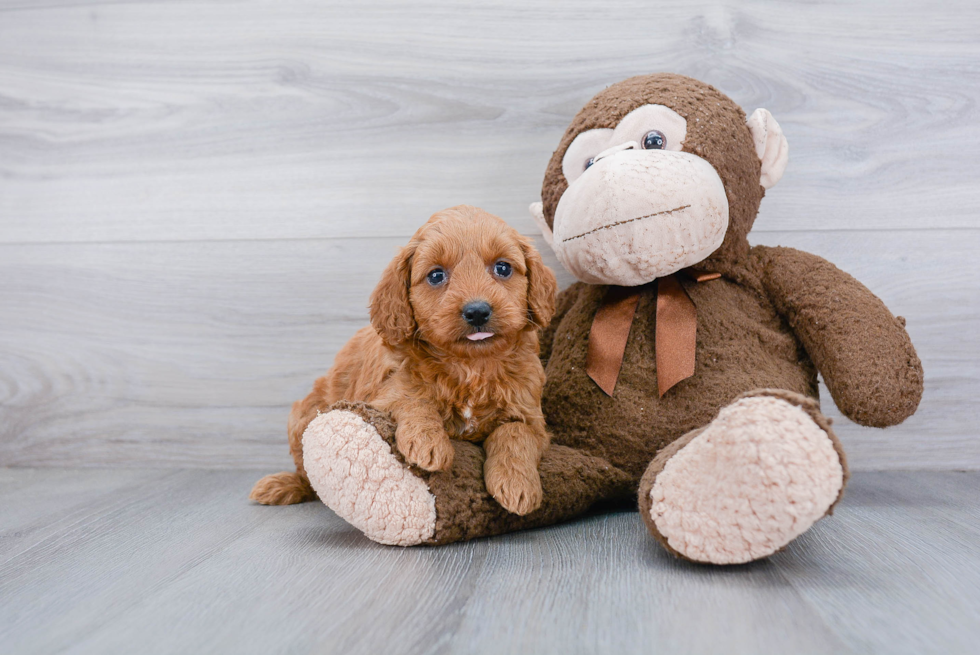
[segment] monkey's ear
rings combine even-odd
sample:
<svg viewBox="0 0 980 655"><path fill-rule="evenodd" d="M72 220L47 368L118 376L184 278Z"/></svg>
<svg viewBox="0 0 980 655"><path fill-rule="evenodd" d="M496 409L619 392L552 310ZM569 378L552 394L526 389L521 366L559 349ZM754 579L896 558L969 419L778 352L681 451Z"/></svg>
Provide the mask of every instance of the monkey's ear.
<svg viewBox="0 0 980 655"><path fill-rule="evenodd" d="M413 335L417 327L409 297L411 260L416 248L413 242L400 250L383 272L382 277L370 297L370 316L371 324L388 346L393 347L407 342Z"/></svg>
<svg viewBox="0 0 980 655"><path fill-rule="evenodd" d="M526 264L528 285L527 296L529 323L538 328L544 328L548 326L555 311L558 291L557 281L553 272L544 264L540 254L530 241L522 237L521 244Z"/></svg>
<svg viewBox="0 0 980 655"><path fill-rule="evenodd" d="M761 161L761 168L760 183L763 188L768 189L775 185L782 176L788 162L788 143L781 128L768 110L759 107L748 120L747 124L753 137L757 155Z"/></svg>
<svg viewBox="0 0 980 655"><path fill-rule="evenodd" d="M552 229L548 224L544 216L542 202L535 202L530 205L529 209L533 219L541 231L542 235L549 247L554 248L553 239L553 233Z"/></svg>

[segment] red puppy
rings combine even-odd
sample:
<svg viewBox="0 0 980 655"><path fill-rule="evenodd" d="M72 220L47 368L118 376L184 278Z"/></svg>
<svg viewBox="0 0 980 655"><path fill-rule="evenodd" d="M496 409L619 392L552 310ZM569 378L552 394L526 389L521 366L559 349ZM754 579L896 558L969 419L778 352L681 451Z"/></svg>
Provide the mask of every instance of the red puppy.
<svg viewBox="0 0 980 655"><path fill-rule="evenodd" d="M546 327L554 311L558 283L530 242L499 218L472 206L458 206L434 214L387 267L370 300L371 327L362 328L337 354L333 368L315 382L313 390L304 400L294 403L288 425L290 449L298 471L266 476L255 485L249 497L263 504L293 504L316 498L303 466L302 436L309 422L339 400L363 401L391 413L397 422L396 445L407 461L431 472L451 469L454 451L449 439L483 442L487 457L483 472L488 491L506 510L523 516L540 506L542 493L537 467L548 440L540 404L545 375L539 359L538 329Z"/></svg>

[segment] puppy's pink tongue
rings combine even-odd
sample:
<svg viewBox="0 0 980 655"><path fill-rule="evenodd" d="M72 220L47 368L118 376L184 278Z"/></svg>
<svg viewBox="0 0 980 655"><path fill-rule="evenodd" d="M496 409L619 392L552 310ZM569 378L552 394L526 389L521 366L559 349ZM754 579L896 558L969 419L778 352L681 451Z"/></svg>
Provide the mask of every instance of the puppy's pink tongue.
<svg viewBox="0 0 980 655"><path fill-rule="evenodd" d="M467 338L474 341L487 339L493 336L493 333L487 332L480 332L467 335Z"/></svg>

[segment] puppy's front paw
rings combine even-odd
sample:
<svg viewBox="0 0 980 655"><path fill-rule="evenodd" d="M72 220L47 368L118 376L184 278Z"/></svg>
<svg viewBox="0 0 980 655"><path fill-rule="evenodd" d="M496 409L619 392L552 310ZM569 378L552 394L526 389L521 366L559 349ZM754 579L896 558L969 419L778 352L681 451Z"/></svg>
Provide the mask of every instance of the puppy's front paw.
<svg viewBox="0 0 980 655"><path fill-rule="evenodd" d="M429 430L422 428L399 425L396 431L396 443L399 450L408 462L428 471L445 471L451 468L454 455L454 450L447 434L442 430Z"/></svg>
<svg viewBox="0 0 980 655"><path fill-rule="evenodd" d="M538 469L524 466L510 466L498 460L488 460L484 468L485 484L488 491L499 504L511 513L523 516L532 512L540 507L543 498L543 494Z"/></svg>

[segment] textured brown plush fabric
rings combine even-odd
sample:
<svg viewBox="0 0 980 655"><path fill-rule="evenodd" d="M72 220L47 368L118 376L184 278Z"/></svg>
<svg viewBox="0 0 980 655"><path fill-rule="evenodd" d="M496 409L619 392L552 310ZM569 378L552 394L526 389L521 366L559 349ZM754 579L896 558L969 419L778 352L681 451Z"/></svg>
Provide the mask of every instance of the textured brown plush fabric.
<svg viewBox="0 0 980 655"><path fill-rule="evenodd" d="M855 279L832 264L814 255L788 248L760 248L755 249L764 263L763 274L764 288L821 373L836 404L847 417L862 425L885 427L900 423L913 413L920 402L923 389L923 372L921 363L906 332L904 319L893 316L881 301Z"/></svg>
<svg viewBox="0 0 980 655"><path fill-rule="evenodd" d="M882 426L901 422L915 410L922 393L922 368L903 326L872 293L844 272L816 256L785 248L753 247L744 262L727 265L726 277L706 284L684 283L699 312L695 374L658 398L654 347L655 300L650 293L640 299L614 398L607 397L584 372L588 332L606 287L576 283L559 297L560 313L554 320L543 406L555 442L604 457L638 478L657 451L689 431L706 424L722 408L743 393L760 388L777 388L817 398L816 360L841 411L860 424Z"/></svg>
<svg viewBox="0 0 980 655"><path fill-rule="evenodd" d="M440 544L554 524L582 514L599 502L632 497L636 487L631 477L602 460L572 449L551 445L543 456L539 469L543 492L543 501L540 508L523 517L506 512L486 491L483 480L484 451L480 446L463 441L452 441L456 452L453 468L448 472L430 474L427 478L430 490L436 498L436 529L431 544Z"/></svg>
<svg viewBox="0 0 980 655"><path fill-rule="evenodd" d="M541 334L541 356L547 375L542 404L552 441L539 466L545 499L540 509L524 517L508 514L488 494L483 484L484 451L477 445L455 441L455 462L451 471L435 474L412 470L426 481L436 503L437 526L431 543L444 543L554 523L579 515L598 502L635 499L639 484L641 506L662 467L725 407L745 394L776 395L804 408L831 438L847 475L844 454L817 402L817 371L822 372L832 396L845 415L864 425L883 426L897 424L915 411L922 393L923 371L901 320L893 316L879 299L852 277L816 256L786 248L749 247L746 237L764 194L760 183L760 163L742 110L713 87L681 76L663 74L632 78L601 91L574 119L548 165L541 196L549 225L566 185L560 162L570 142L582 130L613 126L630 111L650 102L666 105L686 118L688 131L682 148L711 162L724 182L730 208L730 224L722 246L696 268L722 274L721 278L705 284L681 280L697 311L695 372L659 397L656 360L656 297L651 291L640 294L614 396L605 395L585 372L590 328L608 287L576 283L560 294L553 322ZM387 417L364 407L356 410L394 445L394 427Z"/></svg>
<svg viewBox="0 0 980 655"><path fill-rule="evenodd" d="M682 282L698 310L695 375L680 382L659 398L655 354L656 299L652 293L641 295L614 397L607 397L584 372L588 332L606 287L577 283L561 294L561 306L568 304L568 296L575 299L558 321L548 365L543 407L555 443L579 449L607 459L638 480L657 451L686 433L708 423L720 409L745 392L761 388L779 388L815 398L817 394L817 373L804 351L772 304L756 291L724 278L704 284Z"/></svg>

